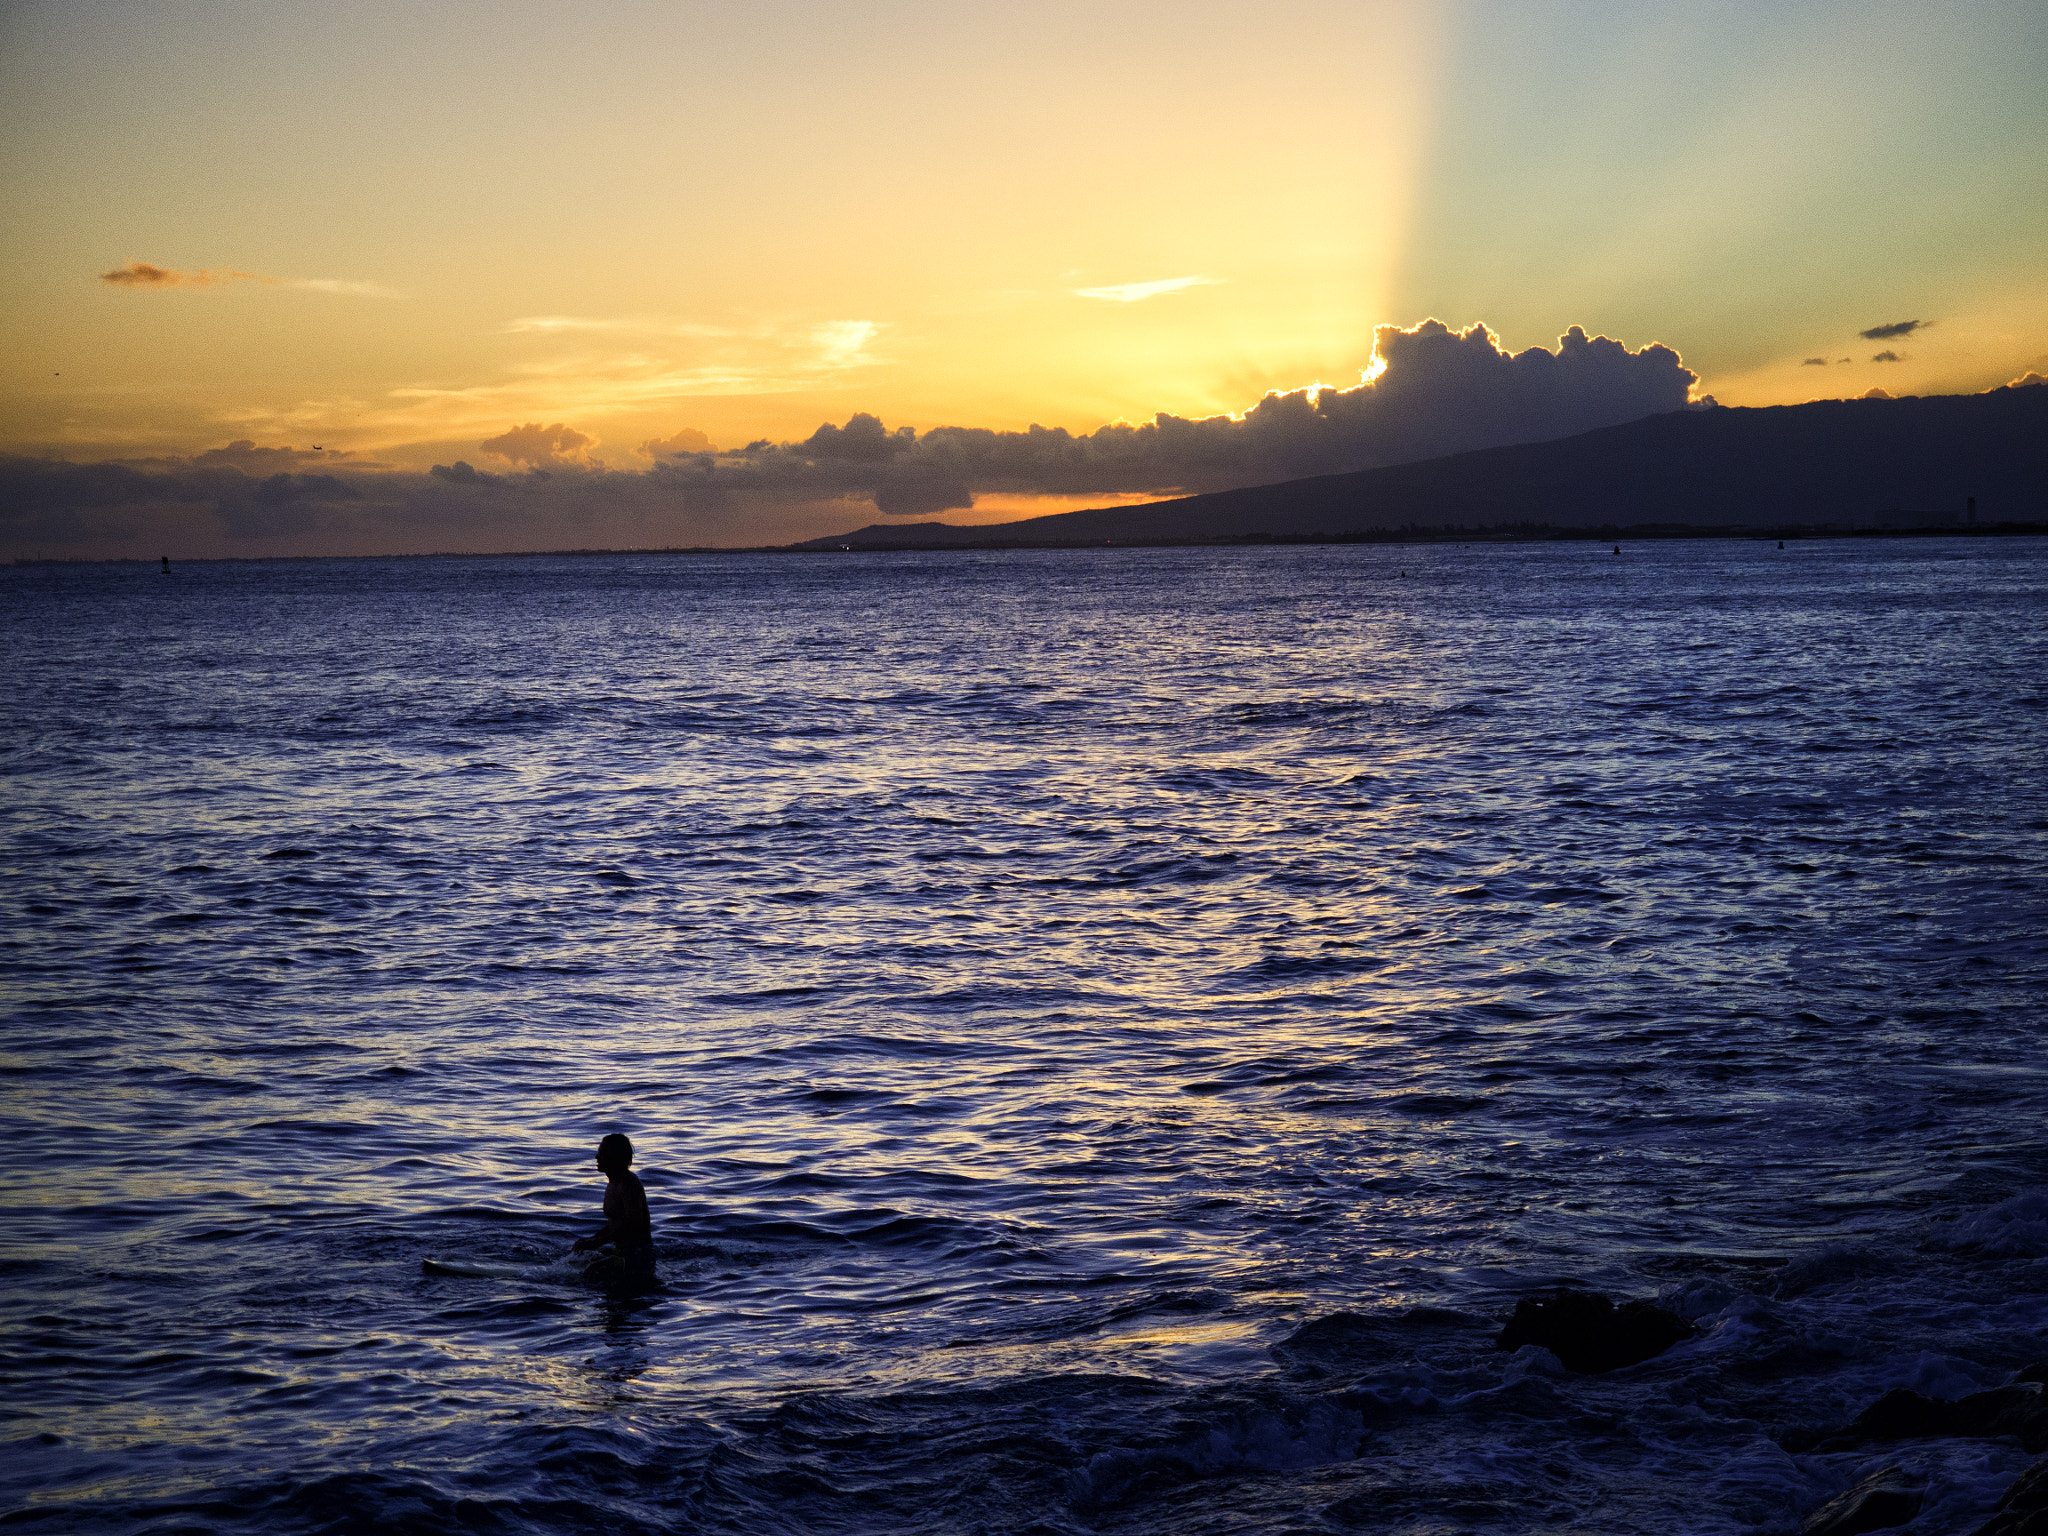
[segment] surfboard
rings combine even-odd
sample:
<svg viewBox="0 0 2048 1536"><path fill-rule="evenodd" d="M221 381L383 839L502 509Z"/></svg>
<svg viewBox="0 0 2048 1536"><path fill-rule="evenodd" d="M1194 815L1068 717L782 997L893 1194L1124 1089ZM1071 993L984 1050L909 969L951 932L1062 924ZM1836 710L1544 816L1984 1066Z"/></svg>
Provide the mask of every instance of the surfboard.
<svg viewBox="0 0 2048 1536"><path fill-rule="evenodd" d="M430 1257L422 1260L422 1273L432 1275L477 1278L526 1278L539 1266L483 1263L460 1260L444 1260Z"/></svg>
<svg viewBox="0 0 2048 1536"><path fill-rule="evenodd" d="M653 1277L651 1269L645 1273L623 1267L616 1257L608 1255L593 1260L566 1253L552 1260L541 1260L525 1264L483 1262L457 1259L424 1258L421 1263L422 1274L431 1276L549 1281L565 1283L583 1280L643 1282Z"/></svg>

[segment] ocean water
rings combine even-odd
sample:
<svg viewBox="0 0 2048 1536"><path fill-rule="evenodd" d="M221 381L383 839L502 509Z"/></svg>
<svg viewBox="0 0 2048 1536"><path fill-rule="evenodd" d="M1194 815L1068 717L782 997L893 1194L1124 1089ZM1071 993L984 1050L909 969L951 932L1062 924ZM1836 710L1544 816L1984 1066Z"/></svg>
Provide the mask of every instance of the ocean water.
<svg viewBox="0 0 2048 1536"><path fill-rule="evenodd" d="M1816 1455L1783 1448L1895 1386L1959 1396L2048 1356L2048 1055L2041 1046L2048 868L2048 545L2036 539L1543 546L321 561L3 570L5 962L0 1521L38 1532L1780 1533L1857 1476L1898 1461L1929 1480L1915 1536L1973 1530L2029 1456L2012 1441L1943 1440ZM1516 1299L1564 1282L1671 1305L1702 1331L1657 1360L1599 1377L1492 1345ZM595 1139L632 1134L661 1255L653 1288L606 1288L562 1258L599 1221ZM427 1256L503 1266L484 1278L424 1275Z"/></svg>

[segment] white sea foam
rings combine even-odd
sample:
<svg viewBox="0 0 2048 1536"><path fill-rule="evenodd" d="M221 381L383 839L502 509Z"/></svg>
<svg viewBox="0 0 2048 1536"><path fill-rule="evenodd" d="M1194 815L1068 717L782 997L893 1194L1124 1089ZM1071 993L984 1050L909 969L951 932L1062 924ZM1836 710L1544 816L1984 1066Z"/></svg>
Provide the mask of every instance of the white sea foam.
<svg viewBox="0 0 2048 1536"><path fill-rule="evenodd" d="M1973 1251L1996 1258L2037 1257L2048 1255L2048 1193L2029 1191L1939 1224L1929 1240L1930 1246L1956 1251Z"/></svg>

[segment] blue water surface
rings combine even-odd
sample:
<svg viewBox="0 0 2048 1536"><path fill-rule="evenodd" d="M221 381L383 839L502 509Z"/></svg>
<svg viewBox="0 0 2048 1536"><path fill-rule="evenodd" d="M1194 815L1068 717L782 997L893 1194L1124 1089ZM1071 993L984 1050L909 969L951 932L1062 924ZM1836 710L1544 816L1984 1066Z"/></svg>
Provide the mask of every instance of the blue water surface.
<svg viewBox="0 0 2048 1536"><path fill-rule="evenodd" d="M2009 1441L1788 1452L1893 1385L1959 1396L2048 1355L2048 1065L2041 1024L2048 907L2048 543L2024 538L1214 550L494 558L13 567L4 571L5 1210L0 1509L31 1531L1781 1532L1863 1473L1902 1459L1929 1481L1915 1533L1972 1531L2028 1456ZM1655 1361L1601 1377L1491 1347L1516 1299L1562 1282L1666 1302L1702 1332ZM654 1206L659 1285L608 1288L561 1258L597 1221L596 1139L630 1132ZM423 1275L427 1256L500 1266L482 1278Z"/></svg>

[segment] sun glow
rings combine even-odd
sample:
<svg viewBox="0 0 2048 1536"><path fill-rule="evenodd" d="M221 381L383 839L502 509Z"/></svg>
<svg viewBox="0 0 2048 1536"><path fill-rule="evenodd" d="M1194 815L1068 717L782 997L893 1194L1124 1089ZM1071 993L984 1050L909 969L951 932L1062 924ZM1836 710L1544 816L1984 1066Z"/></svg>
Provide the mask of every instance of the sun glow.
<svg viewBox="0 0 2048 1536"><path fill-rule="evenodd" d="M2048 206L2028 194L2048 151L2038 16L1996 7L1964 25L1909 9L1847 5L1537 12L1488 0L1311 0L1271 17L1208 1L941 15L921 0L862 15L802 0L764 14L604 0L602 25L539 45L473 0L420 11L403 36L350 0L319 16L212 0L109 30L74 6L21 9L0 59L15 227L4 256L11 346L0 357L0 451L79 459L198 454L232 438L307 441L424 472L526 422L561 423L598 443L795 441L864 412L896 429L1064 427L1243 415L1269 395L1327 397L1326 379L1381 379L1373 328L1439 314L1484 321L1515 349L1549 345L1569 325L1638 345L1665 337L1726 403L1982 388L2048 365L2039 264ZM1911 315L1941 322L1879 346L1860 333ZM1917 63L1890 91L1857 87L1906 57ZM419 61L458 55L473 66L454 78Z"/></svg>

